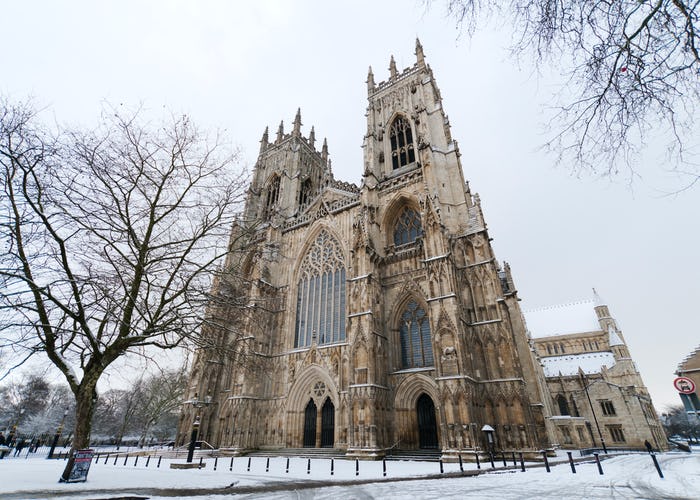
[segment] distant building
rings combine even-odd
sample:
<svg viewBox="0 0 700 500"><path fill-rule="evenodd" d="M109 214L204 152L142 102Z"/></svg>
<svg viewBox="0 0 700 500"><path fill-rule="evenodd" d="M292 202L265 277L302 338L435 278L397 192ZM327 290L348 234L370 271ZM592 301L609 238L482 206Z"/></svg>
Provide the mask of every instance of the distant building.
<svg viewBox="0 0 700 500"><path fill-rule="evenodd" d="M679 377L683 377L691 379L695 386L695 392L687 394L679 393L679 396L685 408L686 412L695 414L700 419L700 401L698 397L698 390L700 387L700 345L695 350L686 357L678 366L676 373Z"/></svg>
<svg viewBox="0 0 700 500"><path fill-rule="evenodd" d="M666 438L646 387L632 359L621 331L606 305L594 291L594 299L569 304L524 311L527 327L533 339L536 354L541 363L549 395L549 425L554 442L564 448L602 447L603 441L607 447L643 447L646 439L656 448L666 448Z"/></svg>

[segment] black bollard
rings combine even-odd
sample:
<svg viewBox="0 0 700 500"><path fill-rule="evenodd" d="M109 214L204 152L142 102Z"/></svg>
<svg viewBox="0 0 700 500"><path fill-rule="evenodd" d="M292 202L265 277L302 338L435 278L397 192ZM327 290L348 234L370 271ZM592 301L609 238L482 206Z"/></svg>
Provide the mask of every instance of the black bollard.
<svg viewBox="0 0 700 500"><path fill-rule="evenodd" d="M138 455L135 457L134 466L135 468L137 465L139 456Z"/></svg>
<svg viewBox="0 0 700 500"><path fill-rule="evenodd" d="M506 452L502 451L502 456L503 466L506 467L507 467L507 463L505 453Z"/></svg>
<svg viewBox="0 0 700 500"><path fill-rule="evenodd" d="M267 457L266 464L266 470L264 471L269 472L269 467L270 459L271 458Z"/></svg>
<svg viewBox="0 0 700 500"><path fill-rule="evenodd" d="M289 465L290 461L289 456L286 461L286 468L285 473L288 473L289 471Z"/></svg>
<svg viewBox="0 0 700 500"><path fill-rule="evenodd" d="M547 456L547 452L546 451L542 451L542 453L546 470L548 473L551 472Z"/></svg>
<svg viewBox="0 0 700 500"><path fill-rule="evenodd" d="M477 469L481 469L480 460L479 461L479 456L478 452L475 452L475 457L476 461Z"/></svg>
<svg viewBox="0 0 700 500"><path fill-rule="evenodd" d="M125 456L125 457L123 465L125 466L127 463L128 458L128 454L126 455Z"/></svg>
<svg viewBox="0 0 700 500"><path fill-rule="evenodd" d="M356 459L356 476L359 476L359 461L360 460Z"/></svg>
<svg viewBox="0 0 700 500"><path fill-rule="evenodd" d="M664 476L662 472L659 464L655 454L653 453L652 452L651 457L652 459L655 467L658 473L660 478L664 478Z"/></svg>
<svg viewBox="0 0 700 500"><path fill-rule="evenodd" d="M232 471L233 467L234 459L234 457L231 457L229 469L229 471Z"/></svg>
<svg viewBox="0 0 700 500"><path fill-rule="evenodd" d="M515 452L513 451L512 453L511 451L513 463L513 466L517 466L516 455L515 457Z"/></svg>
<svg viewBox="0 0 700 500"><path fill-rule="evenodd" d="M200 457L200 459L198 469L201 469L203 466L203 457Z"/></svg>
<svg viewBox="0 0 700 500"><path fill-rule="evenodd" d="M147 457L146 468L150 465L149 464L151 456L149 454Z"/></svg>
<svg viewBox="0 0 700 500"><path fill-rule="evenodd" d="M109 452L105 457L104 464L108 464L107 463L109 456Z"/></svg>
<svg viewBox="0 0 700 500"><path fill-rule="evenodd" d="M383 477L386 477L386 461L387 460L383 459Z"/></svg>
<svg viewBox="0 0 700 500"><path fill-rule="evenodd" d="M441 474L444 473L443 462L442 458L440 458L439 461L440 468L440 472Z"/></svg>
<svg viewBox="0 0 700 500"><path fill-rule="evenodd" d="M215 459L213 469L215 471L217 470L218 458L219 457L215 457Z"/></svg>
<svg viewBox="0 0 700 500"><path fill-rule="evenodd" d="M115 454L114 461L113 465L116 465L117 463L118 455Z"/></svg>
<svg viewBox="0 0 700 500"><path fill-rule="evenodd" d="M158 468L160 468L161 463L162 459L162 455L161 455L158 460L157 467Z"/></svg>
<svg viewBox="0 0 700 500"><path fill-rule="evenodd" d="M493 468L495 468L494 457L493 452L489 452L489 457L492 469Z"/></svg>
<svg viewBox="0 0 700 500"><path fill-rule="evenodd" d="M594 453L594 455L599 473L601 475L603 475L604 474L599 457L599 455L598 453Z"/></svg>
<svg viewBox="0 0 700 500"><path fill-rule="evenodd" d="M458 454L459 462L460 472L462 472L464 471L463 467L463 463L462 459L461 454Z"/></svg>
<svg viewBox="0 0 700 500"><path fill-rule="evenodd" d="M521 452L520 451L519 455L521 467L521 471L524 472L526 471L525 467L523 453Z"/></svg>
<svg viewBox="0 0 700 500"><path fill-rule="evenodd" d="M247 471L249 472L251 467L251 463L252 457L249 457L248 460L247 467Z"/></svg>
<svg viewBox="0 0 700 500"><path fill-rule="evenodd" d="M569 463L573 474L576 474L576 471L574 462L572 456L572 452L567 452Z"/></svg>
<svg viewBox="0 0 700 500"><path fill-rule="evenodd" d="M330 474L331 476L334 475L334 460L335 459L331 458L330 470Z"/></svg>
<svg viewBox="0 0 700 500"><path fill-rule="evenodd" d="M307 460L307 474L310 474L311 466L311 462L309 457Z"/></svg>

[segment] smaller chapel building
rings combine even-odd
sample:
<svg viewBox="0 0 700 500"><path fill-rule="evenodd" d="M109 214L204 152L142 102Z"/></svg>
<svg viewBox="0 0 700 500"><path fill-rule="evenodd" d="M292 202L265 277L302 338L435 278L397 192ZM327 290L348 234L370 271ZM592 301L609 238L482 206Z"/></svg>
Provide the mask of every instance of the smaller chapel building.
<svg viewBox="0 0 700 500"><path fill-rule="evenodd" d="M643 448L646 440L656 449L666 449L666 439L662 426L647 389L631 356L621 330L604 302L595 291L593 299L568 304L523 311L546 382L550 405L548 421L553 443L563 448Z"/></svg>

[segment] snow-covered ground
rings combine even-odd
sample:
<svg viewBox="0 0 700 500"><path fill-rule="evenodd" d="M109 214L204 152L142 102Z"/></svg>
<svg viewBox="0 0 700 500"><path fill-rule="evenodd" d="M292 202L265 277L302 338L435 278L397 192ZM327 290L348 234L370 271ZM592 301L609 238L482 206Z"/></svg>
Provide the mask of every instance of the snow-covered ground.
<svg viewBox="0 0 700 500"><path fill-rule="evenodd" d="M359 476L353 460L334 460L334 474L330 475L330 459L311 459L311 472L307 473L307 459L291 459L289 473L285 472L287 458L270 458L268 473L266 458L252 457L251 470L247 470L248 458L237 457L230 472L230 458L218 459L217 470L213 470L214 460L208 458L206 468L199 470L172 470L165 458L158 469L152 458L147 469L144 457L135 466L133 457L124 466L122 457L115 466L113 459L93 463L86 483L63 484L56 482L66 462L39 457L3 459L0 463L0 499L77 498L105 499L118 497L223 499L222 495L240 498L376 499L489 498L497 497L501 500L535 498L577 499L618 498L641 499L700 499L700 454L695 454L666 453L657 456L665 477L659 477L648 454L619 455L602 461L604 475L600 475L594 461L576 464L577 473L573 474L568 463L553 465L549 474L543 467L529 467L522 473L520 469L506 470L490 469L490 464L483 465L479 476L459 476L459 464L444 464L444 474L440 475L439 464L434 462L387 462L386 479L383 475L382 462L359 462ZM464 462L465 472L476 471L476 464Z"/></svg>

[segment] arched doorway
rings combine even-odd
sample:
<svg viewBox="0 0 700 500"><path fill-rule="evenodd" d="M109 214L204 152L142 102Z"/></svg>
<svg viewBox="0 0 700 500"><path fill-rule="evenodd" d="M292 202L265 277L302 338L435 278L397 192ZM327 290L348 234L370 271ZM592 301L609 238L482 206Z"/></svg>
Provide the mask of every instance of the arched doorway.
<svg viewBox="0 0 700 500"><path fill-rule="evenodd" d="M417 404L418 431L419 433L419 448L424 449L434 449L438 448L437 427L434 404L432 400L427 394L423 393L418 399Z"/></svg>
<svg viewBox="0 0 700 500"><path fill-rule="evenodd" d="M334 406L329 397L327 398L321 410L321 447L333 447L334 443Z"/></svg>
<svg viewBox="0 0 700 500"><path fill-rule="evenodd" d="M316 447L316 430L317 408L312 398L305 408L303 443L303 447Z"/></svg>

